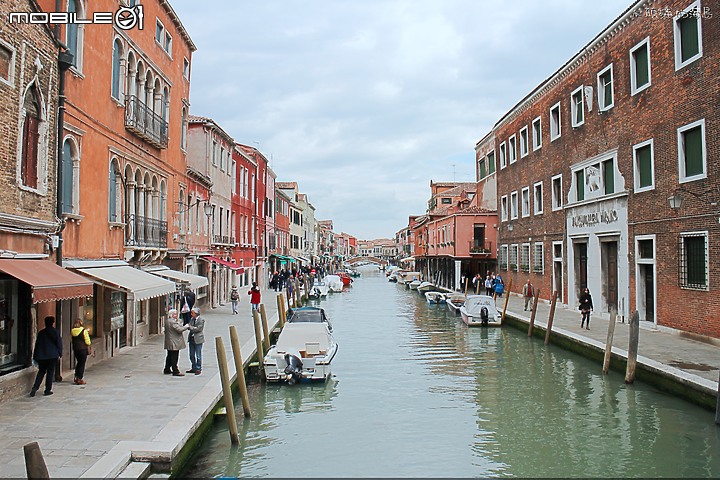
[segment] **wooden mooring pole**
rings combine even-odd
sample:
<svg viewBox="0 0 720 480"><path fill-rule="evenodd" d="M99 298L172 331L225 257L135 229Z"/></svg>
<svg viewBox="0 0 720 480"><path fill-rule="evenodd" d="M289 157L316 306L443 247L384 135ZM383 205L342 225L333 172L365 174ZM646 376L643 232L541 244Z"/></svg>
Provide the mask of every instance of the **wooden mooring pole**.
<svg viewBox="0 0 720 480"><path fill-rule="evenodd" d="M533 300L533 305L530 318L528 332L528 337L532 336L537 307L537 305L540 293L540 289L539 288L535 290L535 294Z"/></svg>
<svg viewBox="0 0 720 480"><path fill-rule="evenodd" d="M216 350L218 363L220 374L227 420L232 444L236 445L239 444L238 430L235 416L234 407L228 371L227 362L224 345L221 336L216 336Z"/></svg>
<svg viewBox="0 0 720 480"><path fill-rule="evenodd" d="M255 310L253 312L254 328L256 343L257 355L258 363L262 370L264 356L263 339L263 333L261 325L261 321L259 313Z"/></svg>
<svg viewBox="0 0 720 480"><path fill-rule="evenodd" d="M550 341L550 337L554 316L557 298L559 292L555 291L553 293L550 310L546 330L545 345L548 345Z"/></svg>
<svg viewBox="0 0 720 480"><path fill-rule="evenodd" d="M512 277L509 282L507 290L505 291L505 295L506 295L502 314L501 319L501 324L504 323L504 319L506 314L507 307L509 300L511 290L513 281Z"/></svg>
<svg viewBox="0 0 720 480"><path fill-rule="evenodd" d="M237 381L242 403L244 415L246 417L250 417L251 415L246 382L245 378L244 369L238 335L235 326L231 325L229 328L232 348L237 377Z"/></svg>
<svg viewBox="0 0 720 480"><path fill-rule="evenodd" d="M259 308L260 310L261 321L263 330L264 338L264 343L265 351L268 351L270 348L270 338L266 312L264 304L260 304Z"/></svg>
<svg viewBox="0 0 720 480"><path fill-rule="evenodd" d="M33 442L23 446L27 477L29 479L49 479L49 473L41 451L38 442Z"/></svg>
<svg viewBox="0 0 720 480"><path fill-rule="evenodd" d="M603 373L606 374L609 372L610 363L611 359L611 353L614 335L615 328L617 317L617 312L613 309L610 314L610 319L609 323L603 363Z"/></svg>
<svg viewBox="0 0 720 480"><path fill-rule="evenodd" d="M637 359L639 338L639 313L636 309L631 316L628 322L629 326L629 338L628 353L625 383L630 384L634 383L635 372L637 363Z"/></svg>

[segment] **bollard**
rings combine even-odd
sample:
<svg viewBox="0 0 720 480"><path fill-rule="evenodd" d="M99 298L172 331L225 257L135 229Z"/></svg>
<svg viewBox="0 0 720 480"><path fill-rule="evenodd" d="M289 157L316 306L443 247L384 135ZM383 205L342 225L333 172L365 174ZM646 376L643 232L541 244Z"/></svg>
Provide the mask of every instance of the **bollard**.
<svg viewBox="0 0 720 480"><path fill-rule="evenodd" d="M603 373L606 374L608 373L610 365L612 345L614 336L614 332L617 318L617 313L613 308L610 314L610 321L609 323L603 365Z"/></svg>
<svg viewBox="0 0 720 480"><path fill-rule="evenodd" d="M49 479L49 473L41 451L38 442L33 442L23 446L27 477L29 479Z"/></svg>
<svg viewBox="0 0 720 480"><path fill-rule="evenodd" d="M512 281L513 283L512 277L509 282L507 291L505 293L506 295L502 314L501 319L501 325L503 324L506 313L508 303L512 286Z"/></svg>
<svg viewBox="0 0 720 480"><path fill-rule="evenodd" d="M257 353L257 357L261 370L263 366L264 355L263 340L263 335L260 316L257 311L253 311L252 314L254 322L254 326L256 342Z"/></svg>
<svg viewBox="0 0 720 480"><path fill-rule="evenodd" d="M550 335L552 327L554 316L555 309L558 293L558 292L554 290L552 298L548 321L546 329L545 345L548 345L550 340Z"/></svg>
<svg viewBox="0 0 720 480"><path fill-rule="evenodd" d="M238 335L235 326L231 325L229 328L233 355L236 368L237 377L237 381L240 393L243 408L244 416L249 418L251 415L246 382L244 373L244 369Z"/></svg>
<svg viewBox="0 0 720 480"><path fill-rule="evenodd" d="M465 285L464 294L467 295L468 285L468 280L466 277L465 281Z"/></svg>
<svg viewBox="0 0 720 480"><path fill-rule="evenodd" d="M266 312L264 304L260 304L260 312L263 331L264 336L264 340L265 351L270 350L270 337L269 332Z"/></svg>
<svg viewBox="0 0 720 480"><path fill-rule="evenodd" d="M533 329L536 313L538 300L539 298L540 290L539 288L535 290L535 295L533 301L533 306L532 308L528 331L528 337L532 336Z"/></svg>
<svg viewBox="0 0 720 480"><path fill-rule="evenodd" d="M232 395L228 371L225 351L222 338L218 336L215 338L216 342L216 351L222 386L224 403L225 405L229 429L232 444L235 445L239 444L239 440Z"/></svg>
<svg viewBox="0 0 720 480"><path fill-rule="evenodd" d="M625 383L632 384L634 381L637 360L639 337L639 313L636 309L628 320L629 330L629 339L627 364L625 380Z"/></svg>

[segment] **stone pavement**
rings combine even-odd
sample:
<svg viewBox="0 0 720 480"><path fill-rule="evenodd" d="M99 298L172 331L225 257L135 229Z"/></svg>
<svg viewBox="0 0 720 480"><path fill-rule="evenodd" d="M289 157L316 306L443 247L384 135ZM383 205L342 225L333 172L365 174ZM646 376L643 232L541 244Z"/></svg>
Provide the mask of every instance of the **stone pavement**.
<svg viewBox="0 0 720 480"><path fill-rule="evenodd" d="M37 396L19 398L0 405L0 477L26 478L23 445L38 441L51 478L106 477L118 476L128 463L131 452L146 452L146 457L164 459L174 456L221 398L221 391L214 337L222 336L232 377L235 373L228 327L233 323L237 329L244 361L255 354L254 327L246 288L240 291L240 315L232 315L230 304L213 309L206 308L200 313L206 318L206 341L203 351L203 374L178 377L163 374L165 355L163 335L155 335L140 346L123 349L120 354L88 368L85 377L88 385L80 386L72 384L72 371L64 371L65 380L53 386L54 395L45 397L41 389ZM277 322L276 292L265 290L262 297L270 326ZM189 368L188 348L180 352L179 365L183 372Z"/></svg>

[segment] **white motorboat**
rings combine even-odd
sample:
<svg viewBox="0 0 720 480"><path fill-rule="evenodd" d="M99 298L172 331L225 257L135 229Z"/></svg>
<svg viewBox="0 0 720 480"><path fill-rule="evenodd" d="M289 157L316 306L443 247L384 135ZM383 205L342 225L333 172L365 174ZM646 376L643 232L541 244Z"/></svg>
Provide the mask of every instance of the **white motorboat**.
<svg viewBox="0 0 720 480"><path fill-rule="evenodd" d="M313 298L318 298L326 297L329 291L329 286L323 281L316 279L309 291L309 296Z"/></svg>
<svg viewBox="0 0 720 480"><path fill-rule="evenodd" d="M323 280L328 287L330 292L341 292L343 288L343 283L341 278L337 275L326 275Z"/></svg>
<svg viewBox="0 0 720 480"><path fill-rule="evenodd" d="M409 283L408 284L409 289L413 290L417 290L420 285L422 282L418 279L416 279Z"/></svg>
<svg viewBox="0 0 720 480"><path fill-rule="evenodd" d="M288 309L286 323L320 323L325 324L329 332L332 332L332 326L323 308L317 307L300 307Z"/></svg>
<svg viewBox="0 0 720 480"><path fill-rule="evenodd" d="M466 296L461 293L453 293L451 294L446 294L446 302L448 309L456 315L460 315L460 309L464 304L466 300Z"/></svg>
<svg viewBox="0 0 720 480"><path fill-rule="evenodd" d="M420 272L401 271L398 275L398 282L396 283L403 284L408 284L415 280L420 280Z"/></svg>
<svg viewBox="0 0 720 480"><path fill-rule="evenodd" d="M336 354L338 347L329 329L328 324L315 322L289 322L283 328L278 338L277 343L270 348L263 361L265 377L268 382L285 382L291 385L300 382L325 381L331 376L331 362Z"/></svg>
<svg viewBox="0 0 720 480"><path fill-rule="evenodd" d="M417 288L418 291L422 293L430 291L436 288L436 286L431 282L430 282L425 281L420 283L420 284Z"/></svg>
<svg viewBox="0 0 720 480"><path fill-rule="evenodd" d="M436 291L428 291L424 293L426 299L429 304L441 304L446 302L446 297L444 293Z"/></svg>
<svg viewBox="0 0 720 480"><path fill-rule="evenodd" d="M463 322L470 326L501 326L501 316L496 307L493 297L485 295L469 295L463 306L459 308Z"/></svg>

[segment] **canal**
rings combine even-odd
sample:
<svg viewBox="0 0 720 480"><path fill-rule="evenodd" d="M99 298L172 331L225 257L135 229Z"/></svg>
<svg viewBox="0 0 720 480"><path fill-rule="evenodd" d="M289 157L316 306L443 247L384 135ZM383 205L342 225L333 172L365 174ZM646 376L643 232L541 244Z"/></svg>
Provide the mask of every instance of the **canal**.
<svg viewBox="0 0 720 480"><path fill-rule="evenodd" d="M333 363L333 379L325 384L290 386L250 384L251 419L244 419L238 402L240 446L231 446L226 424L218 421L183 475L191 477L551 477L720 477L720 429L715 425L713 414L641 383L626 387L621 373L602 374L600 365L509 328L469 329L443 306L428 305L418 293L386 281L384 273L368 269L343 293L333 295L321 303L332 320L339 351Z"/></svg>

